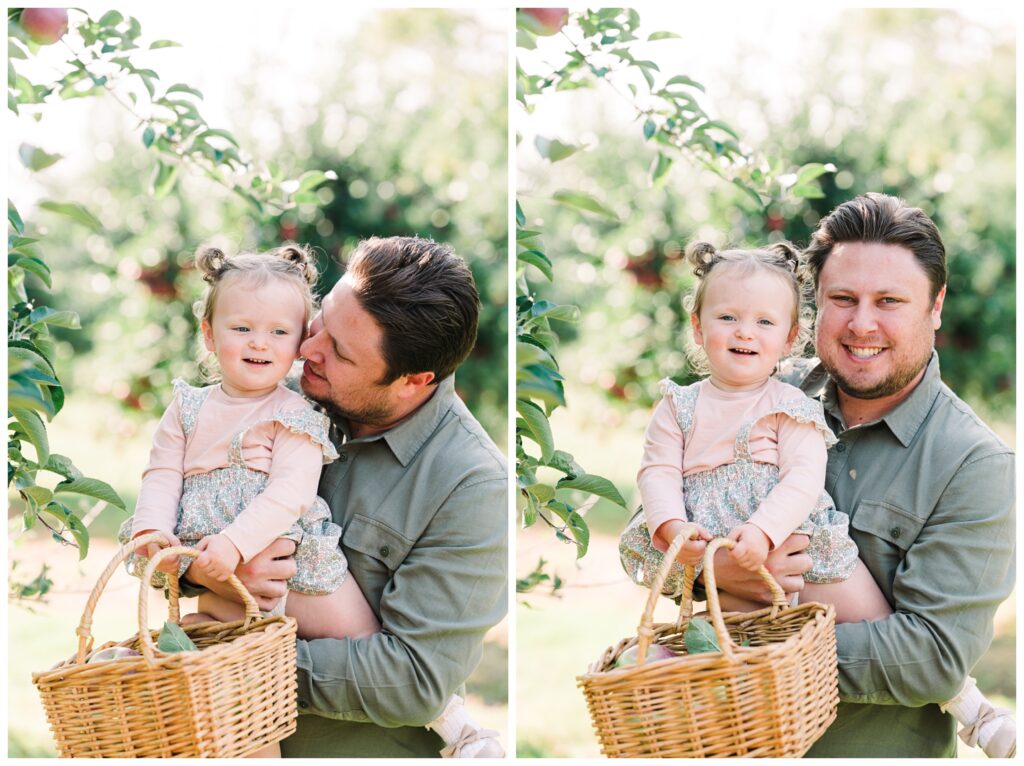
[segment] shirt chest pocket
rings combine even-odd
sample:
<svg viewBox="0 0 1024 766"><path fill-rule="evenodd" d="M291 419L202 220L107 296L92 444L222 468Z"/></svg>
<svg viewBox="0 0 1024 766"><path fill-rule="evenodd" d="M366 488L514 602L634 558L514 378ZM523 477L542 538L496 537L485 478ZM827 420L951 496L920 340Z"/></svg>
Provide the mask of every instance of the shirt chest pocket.
<svg viewBox="0 0 1024 766"><path fill-rule="evenodd" d="M349 522L343 533L342 544L349 558L350 569L365 592L369 583L363 579L378 577L388 578L404 560L412 547L412 543L389 526L378 520L355 514Z"/></svg>
<svg viewBox="0 0 1024 766"><path fill-rule="evenodd" d="M883 501L860 501L851 519L852 535L859 549L861 559L873 570L875 564L880 563L894 571L896 567L916 540L924 524L924 520L916 517L894 504Z"/></svg>

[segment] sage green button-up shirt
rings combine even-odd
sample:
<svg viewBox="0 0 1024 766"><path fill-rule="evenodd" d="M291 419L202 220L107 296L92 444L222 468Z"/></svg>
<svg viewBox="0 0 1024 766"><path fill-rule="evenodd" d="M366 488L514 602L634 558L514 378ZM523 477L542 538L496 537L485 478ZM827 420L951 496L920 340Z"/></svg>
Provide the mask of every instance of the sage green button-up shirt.
<svg viewBox="0 0 1024 766"><path fill-rule="evenodd" d="M840 441L829 451L826 486L838 509L850 515L851 534L863 560L896 613L885 620L836 625L840 702L837 720L808 753L808 757L939 757L956 755L955 720L937 705L953 697L991 642L995 610L1014 588L1014 462L1011 450L940 380L938 358L934 352L923 379L907 399L878 421L846 429L839 410L835 387L814 360L794 360L781 377L822 400L828 422Z"/></svg>
<svg viewBox="0 0 1024 766"><path fill-rule="evenodd" d="M342 543L353 576L381 622L382 632L363 639L297 641L299 719L297 733L281 743L284 757L330 757L437 756L444 742L423 727L440 713L451 694L460 688L480 660L484 634L507 613L508 478L505 459L454 391L453 377L442 380L433 396L407 420L385 433L361 439L335 438L341 458L324 468L319 490L343 530Z"/></svg>

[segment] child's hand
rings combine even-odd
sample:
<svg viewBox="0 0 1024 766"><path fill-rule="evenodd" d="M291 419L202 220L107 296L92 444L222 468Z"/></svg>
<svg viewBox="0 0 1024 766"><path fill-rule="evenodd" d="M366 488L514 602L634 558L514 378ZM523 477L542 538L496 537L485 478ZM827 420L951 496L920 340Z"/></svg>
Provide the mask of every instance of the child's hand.
<svg viewBox="0 0 1024 766"><path fill-rule="evenodd" d="M771 542L767 535L756 525L748 523L739 526L732 530L727 538L737 543L729 552L738 565L746 569L753 571L757 570L766 560L771 546Z"/></svg>
<svg viewBox="0 0 1024 766"><path fill-rule="evenodd" d="M683 565L692 565L702 560L707 543L714 538L709 531L699 525L689 522L677 520L672 520L662 524L656 531L656 537L667 548L685 527L697 528L698 534L696 539L686 540L676 557L676 561Z"/></svg>
<svg viewBox="0 0 1024 766"><path fill-rule="evenodd" d="M180 556L174 555L161 560L156 569L158 571L177 575L180 561ZM169 542L169 547L176 547L181 545L179 539L171 533L166 531L149 529L151 530L144 530L134 535L133 539L146 534L157 532L166 537ZM151 543L141 551L141 555L151 559L163 547L156 543Z"/></svg>
<svg viewBox="0 0 1024 766"><path fill-rule="evenodd" d="M235 570L241 560L241 554L229 538L222 534L217 534L205 537L197 544L196 549L201 552L194 562L200 569L218 581L225 581Z"/></svg>

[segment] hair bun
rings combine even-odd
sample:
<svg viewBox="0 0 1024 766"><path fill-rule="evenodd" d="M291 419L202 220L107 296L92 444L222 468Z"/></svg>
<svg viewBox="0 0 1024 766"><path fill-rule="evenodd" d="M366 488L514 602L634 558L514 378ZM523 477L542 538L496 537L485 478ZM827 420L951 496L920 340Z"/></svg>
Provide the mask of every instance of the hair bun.
<svg viewBox="0 0 1024 766"><path fill-rule="evenodd" d="M768 249L778 255L781 259L784 265L793 273L797 273L800 261L800 251L791 243L787 241L780 241L770 245Z"/></svg>
<svg viewBox="0 0 1024 766"><path fill-rule="evenodd" d="M715 246L707 242L699 241L688 245L685 252L686 259L693 267L693 272L696 277L703 278L709 271L717 253Z"/></svg>
<svg viewBox="0 0 1024 766"><path fill-rule="evenodd" d="M198 269L202 272L204 281L213 282L223 267L226 260L226 256L219 248L212 246L202 246L197 252L195 256L195 263Z"/></svg>
<svg viewBox="0 0 1024 766"><path fill-rule="evenodd" d="M312 286L316 284L318 273L315 263L315 255L310 247L289 242L271 251L270 254L288 261L295 266L296 270L301 274L308 284Z"/></svg>

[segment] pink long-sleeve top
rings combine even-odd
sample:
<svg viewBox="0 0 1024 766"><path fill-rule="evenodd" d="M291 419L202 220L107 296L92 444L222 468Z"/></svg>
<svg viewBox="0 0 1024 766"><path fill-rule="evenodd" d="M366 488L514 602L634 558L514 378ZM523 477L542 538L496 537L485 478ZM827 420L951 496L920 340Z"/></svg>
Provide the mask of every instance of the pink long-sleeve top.
<svg viewBox="0 0 1024 766"><path fill-rule="evenodd" d="M671 395L667 393L656 407L647 429L638 482L645 515L652 538L660 526L670 520L688 520L682 491L683 477L733 462L736 437L740 427L751 419L768 412L781 402L805 395L799 389L771 378L757 390L737 392L722 391L706 379L700 382L689 441L685 444ZM824 486L827 452L823 435L814 425L801 423L783 414L772 414L757 420L750 433L749 444L752 461L778 465L781 479L748 520L767 534L775 548L811 514ZM690 519L699 522L699 512ZM665 547L655 540L658 549Z"/></svg>
<svg viewBox="0 0 1024 766"><path fill-rule="evenodd" d="M202 403L192 437L186 438L180 422L180 397L176 395L159 423L154 436L149 463L144 472L132 527L133 535L145 530L175 531L184 477L229 466L229 446L234 434L246 427L241 444L242 457L247 467L270 475L265 489L222 531L240 551L243 561L247 561L288 530L315 500L323 461L322 449L306 435L296 433L272 418L277 412L310 408L309 403L300 395L281 386L263 397L247 398L229 396L217 384Z"/></svg>

